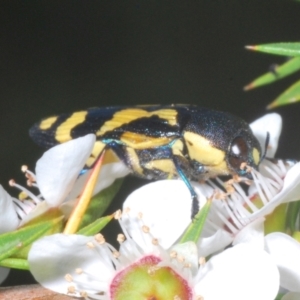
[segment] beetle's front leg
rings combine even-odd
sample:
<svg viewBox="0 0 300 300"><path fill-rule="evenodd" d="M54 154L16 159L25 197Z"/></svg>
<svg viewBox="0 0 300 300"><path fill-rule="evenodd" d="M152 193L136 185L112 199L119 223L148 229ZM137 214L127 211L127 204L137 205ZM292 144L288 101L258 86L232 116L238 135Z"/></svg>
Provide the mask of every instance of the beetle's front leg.
<svg viewBox="0 0 300 300"><path fill-rule="evenodd" d="M191 168L189 162L182 156L177 155L173 155L173 159L177 172L179 176L184 182L188 188L190 192L192 199L192 206L191 217L193 220L195 216L199 211L199 202L198 197L194 189L191 184L189 179L191 176Z"/></svg>

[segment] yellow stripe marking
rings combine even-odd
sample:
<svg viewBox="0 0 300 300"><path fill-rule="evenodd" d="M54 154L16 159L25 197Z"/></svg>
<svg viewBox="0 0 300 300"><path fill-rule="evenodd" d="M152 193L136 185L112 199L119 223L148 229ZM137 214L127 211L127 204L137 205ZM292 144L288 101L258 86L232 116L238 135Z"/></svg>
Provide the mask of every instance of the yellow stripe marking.
<svg viewBox="0 0 300 300"><path fill-rule="evenodd" d="M210 166L221 166L223 161L224 163L225 161L225 152L221 150L216 148L211 145L210 141L203 137L198 134L191 132L185 132L184 135L190 158L195 160L205 165Z"/></svg>
<svg viewBox="0 0 300 300"><path fill-rule="evenodd" d="M104 149L106 145L102 142L100 141L96 141L93 148L92 152L86 163L87 167L89 167L93 166L95 162L99 157ZM103 165L120 161L118 157L116 155L111 149L107 149L105 152L105 153L102 164L104 164Z"/></svg>
<svg viewBox="0 0 300 300"><path fill-rule="evenodd" d="M132 167L135 172L141 175L143 175L143 170L141 166L140 165L138 156L135 151L134 149L128 147L127 149L126 147L127 154L128 154L130 159L130 163Z"/></svg>
<svg viewBox="0 0 300 300"><path fill-rule="evenodd" d="M174 174L176 174L176 169L172 160L170 159L162 159L160 160L154 160L145 164L145 168L152 170L155 169L160 170L172 176L170 178L174 177Z"/></svg>
<svg viewBox="0 0 300 300"><path fill-rule="evenodd" d="M177 125L177 111L173 109L163 109L150 112L145 110L141 109L134 108L136 109L128 108L130 109L125 109L117 112L113 115L112 119L105 122L105 123L96 133L97 136L101 136L107 132L112 131L117 128L123 126L121 125L127 124L135 120L142 118L149 118L152 116L156 115L160 118L165 120L171 125Z"/></svg>
<svg viewBox="0 0 300 300"><path fill-rule="evenodd" d="M183 146L183 142L181 140L177 140L172 146L172 152L174 155L178 155L182 156Z"/></svg>
<svg viewBox="0 0 300 300"><path fill-rule="evenodd" d="M42 120L39 126L41 130L46 130L50 128L51 128L51 127L56 121L58 117L59 116L53 116L55 117L50 117L44 120Z"/></svg>
<svg viewBox="0 0 300 300"><path fill-rule="evenodd" d="M164 137L157 137L159 138L154 137L150 137L146 135L136 133L132 132L124 132L120 138L120 142L121 141L128 146L135 149L144 149L158 147L164 145L166 145L172 141L172 138Z"/></svg>
<svg viewBox="0 0 300 300"><path fill-rule="evenodd" d="M62 143L68 141L72 139L71 134L70 134L72 129L76 126L82 123L86 120L87 111L79 111L81 112L76 112L74 113L65 121L59 126L57 128L55 138L58 142Z"/></svg>
<svg viewBox="0 0 300 300"><path fill-rule="evenodd" d="M103 165L111 163L119 162L120 160L114 152L113 150L109 149L107 150L106 150L103 162Z"/></svg>

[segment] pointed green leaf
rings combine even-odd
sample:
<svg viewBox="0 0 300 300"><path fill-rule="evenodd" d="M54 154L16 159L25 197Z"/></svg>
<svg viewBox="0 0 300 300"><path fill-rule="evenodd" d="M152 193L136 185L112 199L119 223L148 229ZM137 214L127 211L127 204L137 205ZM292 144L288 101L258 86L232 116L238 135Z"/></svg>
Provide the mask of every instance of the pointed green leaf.
<svg viewBox="0 0 300 300"><path fill-rule="evenodd" d="M0 266L16 269L27 270L29 270L29 264L27 260L25 259L12 258L8 258L1 261L0 262Z"/></svg>
<svg viewBox="0 0 300 300"><path fill-rule="evenodd" d="M283 64L276 68L275 72L269 72L264 74L256 79L246 86L244 88L245 91L261 86L269 84L287 76L299 70L300 68L300 57L294 57Z"/></svg>
<svg viewBox="0 0 300 300"><path fill-rule="evenodd" d="M300 43L298 42L285 42L283 43L272 43L259 45L251 46L246 46L247 49L252 50L263 52L271 54L287 56L300 56Z"/></svg>
<svg viewBox="0 0 300 300"><path fill-rule="evenodd" d="M80 226L79 230L80 229L90 224L95 220L102 216L104 212L110 204L113 199L119 190L123 182L123 178L115 180L115 181L112 185L103 190L92 198L88 208L82 220Z"/></svg>
<svg viewBox="0 0 300 300"><path fill-rule="evenodd" d="M29 245L39 238L45 235L51 231L53 227L57 226L57 223L63 222L61 217L54 220L47 221L45 222L32 224L25 227L19 229L13 232L10 232L0 235L0 261L4 259L12 256L25 247Z"/></svg>
<svg viewBox="0 0 300 300"><path fill-rule="evenodd" d="M209 198L203 208L200 210L181 238L180 243L183 243L191 241L197 243L200 237L209 211L211 207L212 199L213 198Z"/></svg>
<svg viewBox="0 0 300 300"><path fill-rule="evenodd" d="M79 234L87 236L92 236L96 234L102 230L113 218L113 215L109 215L109 216L102 217L96 220L92 223L81 229L76 233Z"/></svg>
<svg viewBox="0 0 300 300"><path fill-rule="evenodd" d="M43 235L49 235L57 233L62 232L63 228L64 222L63 223L64 216L61 211L57 208L51 208L41 215L40 215L24 225L25 226L20 228L22 228L26 227L30 225L39 224L49 221L52 222L52 227ZM23 258L21 259L27 258L28 253L31 247L31 244L21 248L20 250L13 254L14 259L15 258Z"/></svg>
<svg viewBox="0 0 300 300"><path fill-rule="evenodd" d="M298 81L295 83L280 95L271 103L267 106L267 109L271 109L276 107L293 103L300 101L300 81Z"/></svg>

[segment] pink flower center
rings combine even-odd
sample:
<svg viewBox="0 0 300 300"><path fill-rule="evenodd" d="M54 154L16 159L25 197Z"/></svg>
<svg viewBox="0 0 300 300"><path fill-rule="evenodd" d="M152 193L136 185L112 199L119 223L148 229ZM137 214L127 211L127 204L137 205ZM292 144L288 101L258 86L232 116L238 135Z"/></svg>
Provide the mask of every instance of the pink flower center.
<svg viewBox="0 0 300 300"><path fill-rule="evenodd" d="M161 259L153 255L148 255L119 272L113 279L110 285L110 299L119 300L160 300L169 299L192 300L193 296L192 289L184 278L168 266L160 266Z"/></svg>

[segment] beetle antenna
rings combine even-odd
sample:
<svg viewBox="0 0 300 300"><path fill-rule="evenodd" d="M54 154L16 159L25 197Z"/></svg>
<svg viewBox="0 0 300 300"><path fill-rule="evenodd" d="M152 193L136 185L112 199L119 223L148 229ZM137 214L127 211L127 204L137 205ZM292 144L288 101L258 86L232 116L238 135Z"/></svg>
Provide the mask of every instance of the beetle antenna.
<svg viewBox="0 0 300 300"><path fill-rule="evenodd" d="M267 132L265 143L265 147L264 152L260 160L259 164L261 163L263 159L265 159L267 151L267 149L269 145L270 138L270 134L271 133Z"/></svg>

